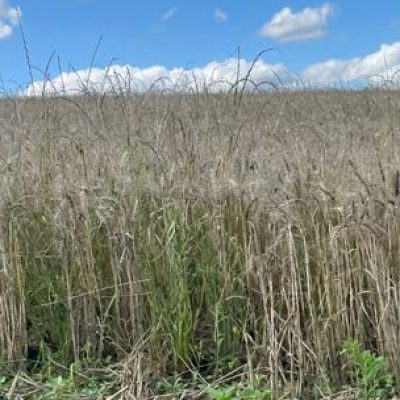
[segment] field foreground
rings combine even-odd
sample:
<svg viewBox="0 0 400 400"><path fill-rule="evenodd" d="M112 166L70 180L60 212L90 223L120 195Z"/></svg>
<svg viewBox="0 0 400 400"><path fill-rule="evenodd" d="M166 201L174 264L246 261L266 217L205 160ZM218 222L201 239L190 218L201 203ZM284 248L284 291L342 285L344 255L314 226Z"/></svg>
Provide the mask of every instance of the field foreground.
<svg viewBox="0 0 400 400"><path fill-rule="evenodd" d="M392 398L400 378L400 93L396 91L366 90L351 92L282 92L259 94L155 94L16 99L0 100L0 395L8 393L10 398L65 398L75 391L77 398L142 399L165 393L178 393L175 398L246 399Z"/></svg>

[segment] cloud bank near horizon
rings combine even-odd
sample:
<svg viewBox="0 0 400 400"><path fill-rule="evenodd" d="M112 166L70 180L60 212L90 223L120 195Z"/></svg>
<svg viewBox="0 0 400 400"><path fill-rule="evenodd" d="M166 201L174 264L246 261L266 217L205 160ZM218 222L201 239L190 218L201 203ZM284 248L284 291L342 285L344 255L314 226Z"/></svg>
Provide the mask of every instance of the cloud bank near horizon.
<svg viewBox="0 0 400 400"><path fill-rule="evenodd" d="M267 88L273 85L288 87L318 87L331 87L335 85L341 85L345 86L353 82L360 81L375 83L379 83L392 78L400 82L400 41L389 44L382 44L378 50L362 57L347 59L332 59L310 65L297 75L291 72L289 68L281 63L270 64L258 59L255 63L244 59L239 60L231 58L221 62L214 61L202 67L168 69L162 66L155 66L144 68L135 67L130 65L114 65L108 68L99 68L87 69L71 72L64 72L52 79L36 81L27 88L24 94L30 96L34 95L75 94L91 92L102 93L128 91L128 90L142 92L150 90L161 91L181 91L185 92L206 90L215 92L229 90L236 81L245 79L250 69L251 71L247 87L251 89L258 88Z"/></svg>
<svg viewBox="0 0 400 400"><path fill-rule="evenodd" d="M247 86L278 84L277 76L283 77L289 74L288 68L281 64L269 64L260 60L253 62L241 59L230 58L221 62L214 61L202 67L196 67L189 69L179 67L170 69L160 66L155 66L144 68L140 68L129 65L114 65L108 68L95 68L69 72L64 72L53 79L39 80L28 86L25 93L29 95L54 94L75 94L91 92L106 93L132 91L143 92L151 90L158 91L186 92L207 90L212 92L216 92L229 90L234 82L245 79L249 70L252 69Z"/></svg>
<svg viewBox="0 0 400 400"><path fill-rule="evenodd" d="M398 79L400 78L400 42L395 42L391 44L382 44L378 50L363 57L358 57L345 60L336 59L332 59L319 63L308 66L303 72L303 78L318 85L323 85L329 82L339 81L346 82L353 81L359 79L366 78L373 82L379 83L383 80Z"/></svg>

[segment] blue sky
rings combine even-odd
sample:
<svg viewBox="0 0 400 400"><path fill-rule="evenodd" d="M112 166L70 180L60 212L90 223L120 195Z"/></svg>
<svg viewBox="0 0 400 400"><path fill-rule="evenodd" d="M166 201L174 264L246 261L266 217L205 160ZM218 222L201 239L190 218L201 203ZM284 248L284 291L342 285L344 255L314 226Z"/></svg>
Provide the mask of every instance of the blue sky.
<svg viewBox="0 0 400 400"><path fill-rule="evenodd" d="M253 0L249 1L215 0L190 1L186 0L112 0L0 0L0 75L7 86L12 86L12 80L22 84L28 82L29 78L17 17L19 11L29 49L32 65L38 68L35 72L35 79L39 80L43 77L39 70L44 69L53 50L60 57L62 71L69 71L71 64L76 71L88 69L98 39L103 37L95 62L98 69L95 79L113 58L115 66L129 66L144 79L149 79L161 72L168 74L175 68L196 69L199 73L208 65L224 65L224 75L233 64L228 61L235 56L239 45L244 67L261 50L267 48L277 49L264 55L256 72L260 79L270 70L282 74L295 72L301 78L322 83L336 80L345 81L390 70L392 74L400 68L400 5L398 0L384 0L366 3L360 0L313 1L281 1ZM50 69L53 77L58 76L58 66L55 58ZM148 69L154 66L163 67L155 71Z"/></svg>

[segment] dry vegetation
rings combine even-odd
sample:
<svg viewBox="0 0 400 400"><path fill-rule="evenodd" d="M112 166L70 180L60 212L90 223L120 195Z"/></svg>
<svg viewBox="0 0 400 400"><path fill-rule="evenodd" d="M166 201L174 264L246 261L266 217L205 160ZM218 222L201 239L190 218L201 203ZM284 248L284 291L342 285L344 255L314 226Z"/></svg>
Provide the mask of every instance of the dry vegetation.
<svg viewBox="0 0 400 400"><path fill-rule="evenodd" d="M281 92L258 94L161 94L90 96L27 99L10 98L0 101L0 359L2 372L28 368L38 354L45 352L59 368L74 363L76 370L105 365L122 399L149 395L159 377L181 375L183 379L198 372L207 382L231 372L252 381L262 373L276 392L288 391L316 398L321 377L339 385L348 381L339 350L346 339L357 339L363 347L384 356L391 371L400 378L400 199L400 93L395 91L366 90L350 92Z"/></svg>

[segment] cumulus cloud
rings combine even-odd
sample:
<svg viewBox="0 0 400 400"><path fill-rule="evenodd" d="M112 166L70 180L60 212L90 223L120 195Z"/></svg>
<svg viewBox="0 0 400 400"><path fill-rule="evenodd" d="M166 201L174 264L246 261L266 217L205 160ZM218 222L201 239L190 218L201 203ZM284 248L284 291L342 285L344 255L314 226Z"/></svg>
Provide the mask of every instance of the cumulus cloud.
<svg viewBox="0 0 400 400"><path fill-rule="evenodd" d="M390 78L400 74L400 42L395 42L391 44L382 44L378 50L363 57L357 57L349 59L332 59L311 65L304 70L302 75L303 79L314 84L321 85L337 82L349 82L357 80L367 79L371 82L382 82L382 79Z"/></svg>
<svg viewBox="0 0 400 400"><path fill-rule="evenodd" d="M326 27L328 19L334 12L333 6L328 3L326 3L320 7L314 8L308 7L297 13L293 12L291 8L285 7L275 14L272 18L264 24L259 33L261 37L269 38L284 42L309 40L319 38L325 35Z"/></svg>
<svg viewBox="0 0 400 400"><path fill-rule="evenodd" d="M6 24L4 24L1 20L0 23L0 39L3 39L10 36L12 33L12 27Z"/></svg>
<svg viewBox="0 0 400 400"><path fill-rule="evenodd" d="M4 39L8 37L12 34L14 27L18 25L19 17L21 14L21 10L17 7L13 8L4 0L0 0L0 39Z"/></svg>
<svg viewBox="0 0 400 400"><path fill-rule="evenodd" d="M378 50L365 56L348 59L333 59L318 63L312 64L296 75L292 74L286 66L280 63L270 64L260 59L254 63L248 60L232 58L222 61L213 61L201 67L168 69L162 66L155 66L144 68L140 68L129 65L115 65L108 68L95 68L63 73L55 78L44 81L37 81L28 87L24 94L31 95L77 94L90 92L107 93L133 91L142 92L150 90L161 91L187 92L207 90L213 92L226 91L230 89L234 83L247 77L247 73L251 69L248 84L249 89L257 88L262 89L283 83L286 88L330 87L339 84L347 85L354 82L360 82L383 83L388 78L400 83L400 41L389 44L382 44Z"/></svg>
<svg viewBox="0 0 400 400"><path fill-rule="evenodd" d="M65 72L51 80L37 81L28 87L25 94L29 95L54 94L77 94L87 92L107 93L133 90L141 92L149 90L174 91L200 91L205 89L215 92L228 90L238 78L238 59L231 58L221 62L212 62L202 67L197 67L189 69L179 68L168 69L162 66L154 66L146 68L140 68L128 65L115 65L106 69L98 68L88 69L71 72ZM256 85L267 85L272 82L277 83L276 76L285 77L289 72L283 64L268 64L259 59L253 66L248 84L250 88ZM253 63L242 58L239 62L239 80L245 78Z"/></svg>
<svg viewBox="0 0 400 400"><path fill-rule="evenodd" d="M177 9L175 8L170 8L161 16L161 20L163 21L167 21L171 19L176 13Z"/></svg>
<svg viewBox="0 0 400 400"><path fill-rule="evenodd" d="M214 11L214 19L219 22L226 22L228 18L227 14L223 11L217 8Z"/></svg>

